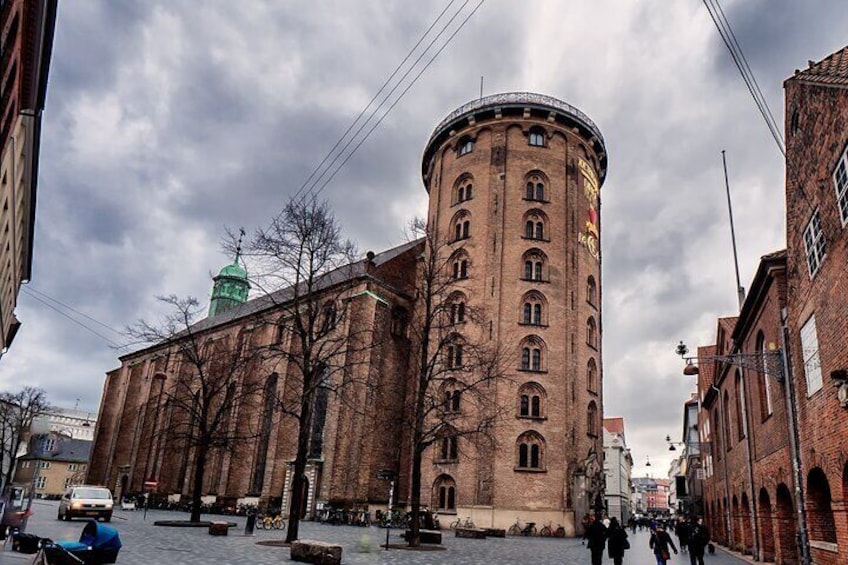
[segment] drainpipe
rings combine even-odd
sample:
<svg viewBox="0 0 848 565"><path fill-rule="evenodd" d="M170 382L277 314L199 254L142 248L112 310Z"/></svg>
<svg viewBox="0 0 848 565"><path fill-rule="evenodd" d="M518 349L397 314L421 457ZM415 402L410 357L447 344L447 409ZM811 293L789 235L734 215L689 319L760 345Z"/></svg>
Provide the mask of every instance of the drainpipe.
<svg viewBox="0 0 848 565"><path fill-rule="evenodd" d="M781 358L784 377L784 387L788 412L789 438L794 476L794 490L798 521L798 534L802 565L810 565L811 562L804 496L802 486L803 480L797 424L797 407L795 395L794 379L792 375L792 370L789 360L789 332L787 324L788 313L784 306L781 310L781 345L782 353Z"/></svg>
<svg viewBox="0 0 848 565"><path fill-rule="evenodd" d="M727 455L728 435L729 431L722 425L724 441L721 447L725 451L723 455L725 501L725 524L727 535L728 547L732 547L734 540L732 522L730 513L731 511L731 501L729 495L729 482L727 464ZM719 388L718 395L720 413L724 415L726 407L724 406L723 397ZM726 419L722 417L723 423Z"/></svg>

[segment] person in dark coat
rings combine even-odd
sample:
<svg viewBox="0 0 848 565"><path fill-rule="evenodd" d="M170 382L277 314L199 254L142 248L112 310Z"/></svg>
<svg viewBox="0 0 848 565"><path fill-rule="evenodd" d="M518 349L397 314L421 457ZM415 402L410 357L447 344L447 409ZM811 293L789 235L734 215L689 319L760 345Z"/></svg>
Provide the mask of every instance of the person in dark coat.
<svg viewBox="0 0 848 565"><path fill-rule="evenodd" d="M689 535L689 530L690 524L681 516L675 524L674 532L678 539L679 545L681 551L686 552L687 550Z"/></svg>
<svg viewBox="0 0 848 565"><path fill-rule="evenodd" d="M676 555L678 551L671 538L662 525L658 525L656 529L652 534L649 542L649 546L653 551L656 558L657 565L666 565L670 556L670 548Z"/></svg>
<svg viewBox="0 0 848 565"><path fill-rule="evenodd" d="M607 531L608 545L608 555L613 561L614 565L622 565L624 553L629 547L628 536L625 529L620 525L617 519L614 517L610 519L610 524Z"/></svg>
<svg viewBox="0 0 848 565"><path fill-rule="evenodd" d="M589 526L584 535L587 541L587 546L591 553L592 565L602 565L603 553L605 548L607 533L607 528L597 516L596 518Z"/></svg>
<svg viewBox="0 0 848 565"><path fill-rule="evenodd" d="M701 520L694 516L691 516L688 527L690 565L704 565L704 552L710 540L710 532L707 526L703 524Z"/></svg>

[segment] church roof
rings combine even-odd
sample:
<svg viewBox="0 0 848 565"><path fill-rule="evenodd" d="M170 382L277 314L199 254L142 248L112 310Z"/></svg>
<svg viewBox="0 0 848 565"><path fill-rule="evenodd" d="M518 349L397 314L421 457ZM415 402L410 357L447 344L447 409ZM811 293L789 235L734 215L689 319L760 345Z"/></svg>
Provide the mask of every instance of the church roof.
<svg viewBox="0 0 848 565"><path fill-rule="evenodd" d="M796 80L824 85L829 85L848 86L848 45L817 62L810 61L809 67L802 71L798 71L788 80Z"/></svg>
<svg viewBox="0 0 848 565"><path fill-rule="evenodd" d="M294 295L294 288L286 287L270 294L264 295L232 307L221 313L202 319L191 326L191 332L201 332L271 309L292 299ZM368 274L368 268L369 259L366 258L333 270L318 278L314 287L318 291L330 288L343 282L357 279ZM400 245L377 254L370 260L374 267L379 267L415 248L423 243L423 238ZM149 347L132 352L120 358L121 360L132 357L159 346L162 344L155 344Z"/></svg>

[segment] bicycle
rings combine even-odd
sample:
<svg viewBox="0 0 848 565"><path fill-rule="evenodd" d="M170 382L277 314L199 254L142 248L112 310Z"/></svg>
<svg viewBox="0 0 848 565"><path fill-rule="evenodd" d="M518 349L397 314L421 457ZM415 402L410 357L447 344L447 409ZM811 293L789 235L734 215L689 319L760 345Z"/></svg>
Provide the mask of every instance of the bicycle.
<svg viewBox="0 0 848 565"><path fill-rule="evenodd" d="M539 536L542 537L552 537L553 533L552 527L552 523L550 520L539 532Z"/></svg>
<svg viewBox="0 0 848 565"><path fill-rule="evenodd" d="M560 524L558 524L558 527L554 532L553 536L559 538L564 538L566 535L565 528Z"/></svg>
<svg viewBox="0 0 848 565"><path fill-rule="evenodd" d="M507 534L511 536L519 536L523 530L523 526L522 525L519 518L517 516L515 523L508 528Z"/></svg>
<svg viewBox="0 0 848 565"><path fill-rule="evenodd" d="M476 529L476 527L469 515L464 522L459 518L450 524L450 529L454 530L459 529Z"/></svg>
<svg viewBox="0 0 848 565"><path fill-rule="evenodd" d="M525 526L521 532L521 535L527 537L534 537L538 535L537 529L534 522L528 522Z"/></svg>

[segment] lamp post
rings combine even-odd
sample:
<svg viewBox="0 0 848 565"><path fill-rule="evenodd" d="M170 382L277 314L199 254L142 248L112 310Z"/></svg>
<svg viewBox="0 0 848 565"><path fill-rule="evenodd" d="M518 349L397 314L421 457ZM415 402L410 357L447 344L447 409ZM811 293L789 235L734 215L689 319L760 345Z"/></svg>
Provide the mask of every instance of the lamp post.
<svg viewBox="0 0 848 565"><path fill-rule="evenodd" d="M681 339L675 351L686 363L683 374L696 377L699 373L698 362L717 362L740 369L740 377L750 370L773 378L783 386L786 399L789 429L788 434L794 474L795 490L802 565L810 565L810 559L802 483L803 478L800 465L800 450L796 434L796 426L797 416L790 364L785 353L788 342L788 330L786 324L786 311L784 307L781 311L781 348L773 345L759 353L744 353L737 351L728 355L707 355L687 358L688 348ZM757 499L754 492L753 461L747 405L744 411L743 429L746 437L748 473L751 490L752 523L754 535L754 546L755 556L759 558ZM728 501L727 459L725 458L725 482L726 498ZM722 405L721 395L719 395L720 408L723 412L727 407ZM728 532L731 536L732 529L728 523ZM744 395L744 380L741 380ZM743 397L746 405L748 397Z"/></svg>

